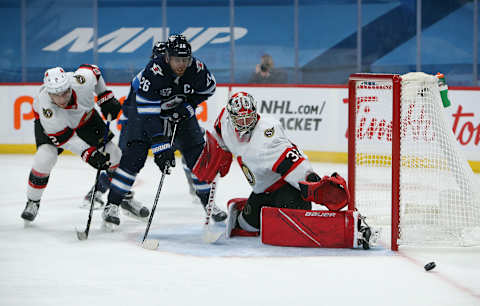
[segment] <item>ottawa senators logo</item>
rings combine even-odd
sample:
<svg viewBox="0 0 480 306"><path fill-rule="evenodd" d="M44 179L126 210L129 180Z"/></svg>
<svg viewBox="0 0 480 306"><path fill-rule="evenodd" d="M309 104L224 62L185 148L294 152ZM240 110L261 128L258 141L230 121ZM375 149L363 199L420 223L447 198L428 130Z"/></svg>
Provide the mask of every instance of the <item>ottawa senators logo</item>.
<svg viewBox="0 0 480 306"><path fill-rule="evenodd" d="M81 85L85 83L86 81L84 77L85 76L79 75L74 75L74 77L79 84Z"/></svg>
<svg viewBox="0 0 480 306"><path fill-rule="evenodd" d="M254 186L256 182L255 178L253 174L250 170L246 165L242 164L241 167L242 171L244 174L248 182L251 186Z"/></svg>
<svg viewBox="0 0 480 306"><path fill-rule="evenodd" d="M264 131L264 135L269 138L273 136L275 132L274 129L274 127L267 129Z"/></svg>
<svg viewBox="0 0 480 306"><path fill-rule="evenodd" d="M47 108L48 109L43 109L43 113L44 117L48 119L49 118L51 118L53 114L53 111L52 110Z"/></svg>

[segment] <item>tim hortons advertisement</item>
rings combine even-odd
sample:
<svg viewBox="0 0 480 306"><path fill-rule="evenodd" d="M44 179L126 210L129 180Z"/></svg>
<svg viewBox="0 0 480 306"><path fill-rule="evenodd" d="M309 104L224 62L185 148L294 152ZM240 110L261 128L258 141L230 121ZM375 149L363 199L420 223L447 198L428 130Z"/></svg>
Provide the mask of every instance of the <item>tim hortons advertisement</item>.
<svg viewBox="0 0 480 306"><path fill-rule="evenodd" d="M268 114L278 119L283 125L292 141L298 145L306 151L329 152L347 152L347 143L348 91L346 87L319 86L315 87L254 87L244 86L240 87L219 85L215 94L206 103L202 103L197 110L197 117L202 127L212 129L213 123L220 110L224 106L230 92L242 90L250 92L257 100L260 113ZM32 103L39 85L0 85L1 126L0 133L0 150L4 145L13 144L34 144ZM468 160L473 161L480 161L480 90L464 89L449 89L449 95L453 105L448 108L444 109L447 121L453 132L455 138ZM129 85L116 85L110 87L121 102L127 97ZM113 129L117 134L122 126L115 123ZM391 114L380 115L387 121L391 119Z"/></svg>

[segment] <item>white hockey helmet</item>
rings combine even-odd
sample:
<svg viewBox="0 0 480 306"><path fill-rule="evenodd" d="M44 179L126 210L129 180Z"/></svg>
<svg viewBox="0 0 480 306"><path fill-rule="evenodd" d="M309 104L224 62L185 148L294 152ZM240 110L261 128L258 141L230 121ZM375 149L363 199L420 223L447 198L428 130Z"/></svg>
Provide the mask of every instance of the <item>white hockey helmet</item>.
<svg viewBox="0 0 480 306"><path fill-rule="evenodd" d="M258 120L257 107L257 103L253 97L253 96L245 92L237 92L231 96L227 103L226 109L231 122L236 131L242 134L246 133L252 130L255 126Z"/></svg>
<svg viewBox="0 0 480 306"><path fill-rule="evenodd" d="M63 68L59 67L55 67L47 70L44 75L43 83L48 93L57 94L64 92L70 88L70 83L68 77Z"/></svg>

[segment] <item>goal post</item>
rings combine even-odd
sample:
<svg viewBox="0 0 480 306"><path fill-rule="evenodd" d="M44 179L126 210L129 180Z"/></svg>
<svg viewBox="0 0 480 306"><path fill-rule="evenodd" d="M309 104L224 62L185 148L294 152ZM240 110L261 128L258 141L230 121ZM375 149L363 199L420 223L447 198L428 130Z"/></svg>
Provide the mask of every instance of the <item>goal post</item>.
<svg viewBox="0 0 480 306"><path fill-rule="evenodd" d="M392 250L398 250L398 245L437 245L441 246L462 245L480 245L480 187L476 183L473 173L457 144L444 114L437 77L420 72L403 75L391 74L352 74L349 79L348 164L348 180L351 199L349 209L357 208L370 221L371 225L390 229L390 245Z"/></svg>

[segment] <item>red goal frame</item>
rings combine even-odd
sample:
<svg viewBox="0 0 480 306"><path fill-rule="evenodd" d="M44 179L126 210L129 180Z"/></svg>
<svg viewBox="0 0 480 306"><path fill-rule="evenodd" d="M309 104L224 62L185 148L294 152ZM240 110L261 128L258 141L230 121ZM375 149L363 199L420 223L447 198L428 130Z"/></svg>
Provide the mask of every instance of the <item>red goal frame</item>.
<svg viewBox="0 0 480 306"><path fill-rule="evenodd" d="M391 249L398 252L399 222L399 200L400 164L400 106L401 84L401 77L397 74L354 73L350 75L348 83L348 152L348 185L351 199L348 208L352 210L356 208L355 201L355 178L356 152L355 148L356 132L356 113L357 109L356 96L356 81L373 81L377 80L381 81L390 80L392 81L392 125L392 167L391 172L392 180L391 203L392 201L391 214Z"/></svg>

